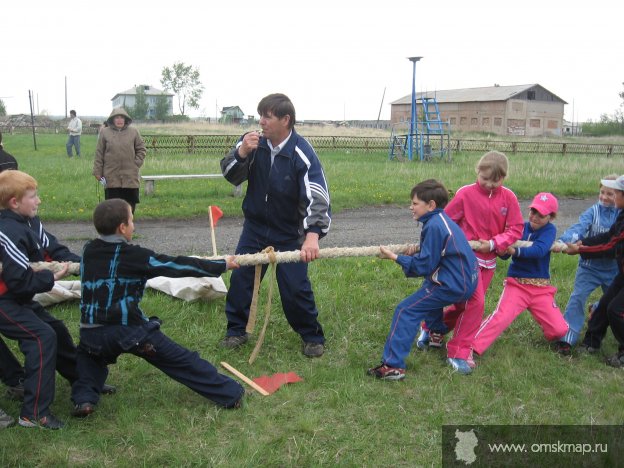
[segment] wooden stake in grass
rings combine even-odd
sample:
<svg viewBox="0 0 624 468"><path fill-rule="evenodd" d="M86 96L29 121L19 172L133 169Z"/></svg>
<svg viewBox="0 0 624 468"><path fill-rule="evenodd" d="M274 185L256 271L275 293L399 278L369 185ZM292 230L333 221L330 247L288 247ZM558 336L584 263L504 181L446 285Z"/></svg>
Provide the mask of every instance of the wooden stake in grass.
<svg viewBox="0 0 624 468"><path fill-rule="evenodd" d="M239 378L259 393L264 396L268 396L271 394L243 374L227 363L223 361L220 364L227 370Z"/></svg>

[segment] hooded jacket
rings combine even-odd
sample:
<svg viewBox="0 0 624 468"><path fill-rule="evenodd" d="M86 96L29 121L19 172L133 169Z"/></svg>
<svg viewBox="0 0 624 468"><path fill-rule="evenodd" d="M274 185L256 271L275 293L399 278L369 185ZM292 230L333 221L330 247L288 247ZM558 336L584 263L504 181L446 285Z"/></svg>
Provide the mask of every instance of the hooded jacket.
<svg viewBox="0 0 624 468"><path fill-rule="evenodd" d="M109 126L102 129L98 140L93 170L93 175L99 179L104 176L107 188L130 188L134 189L140 187L139 170L143 164L146 153L145 145L137 129L131 125L132 119L123 108L114 108L107 121ZM120 129L114 126L114 117L119 115L125 118L125 125Z"/></svg>

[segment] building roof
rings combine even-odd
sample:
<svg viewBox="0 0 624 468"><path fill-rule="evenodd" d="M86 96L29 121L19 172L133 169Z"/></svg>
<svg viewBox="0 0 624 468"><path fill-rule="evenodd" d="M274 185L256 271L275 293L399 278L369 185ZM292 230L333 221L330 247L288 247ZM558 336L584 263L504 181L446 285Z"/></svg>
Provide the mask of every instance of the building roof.
<svg viewBox="0 0 624 468"><path fill-rule="evenodd" d="M494 101L506 101L513 98L522 93L535 87L538 87L553 95L556 99L565 104L567 103L553 93L544 88L538 84L529 84L527 85L501 86L496 86L472 88L430 91L416 93L416 99L427 98L436 98L438 103L453 102L471 102ZM411 94L390 103L393 104L411 104Z"/></svg>
<svg viewBox="0 0 624 468"><path fill-rule="evenodd" d="M111 100L115 100L118 96L129 95L135 96L137 93L137 88L142 87L144 90L145 95L149 96L152 95L159 95L164 94L168 96L173 96L174 94L169 93L165 91L155 88L150 85L139 85L124 91L116 94Z"/></svg>

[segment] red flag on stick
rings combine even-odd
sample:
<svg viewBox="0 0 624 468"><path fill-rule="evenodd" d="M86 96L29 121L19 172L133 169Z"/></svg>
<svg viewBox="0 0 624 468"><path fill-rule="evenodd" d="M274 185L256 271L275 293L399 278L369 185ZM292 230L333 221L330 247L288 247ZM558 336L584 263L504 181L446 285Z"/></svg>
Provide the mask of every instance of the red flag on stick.
<svg viewBox="0 0 624 468"><path fill-rule="evenodd" d="M264 389L270 394L271 394L278 390L282 385L290 383L295 383L304 380L292 371L287 373L277 373L270 376L261 376L253 379L253 383L254 382L259 385Z"/></svg>
<svg viewBox="0 0 624 468"><path fill-rule="evenodd" d="M212 227L216 226L218 221L223 215L223 213L221 209L217 206L212 206L211 204L210 208L212 224Z"/></svg>

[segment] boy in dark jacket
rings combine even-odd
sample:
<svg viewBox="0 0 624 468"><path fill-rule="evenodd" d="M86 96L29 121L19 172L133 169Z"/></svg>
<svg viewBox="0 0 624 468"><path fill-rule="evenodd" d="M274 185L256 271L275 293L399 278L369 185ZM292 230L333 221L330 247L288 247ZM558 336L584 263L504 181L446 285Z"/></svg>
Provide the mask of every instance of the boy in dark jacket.
<svg viewBox="0 0 624 468"><path fill-rule="evenodd" d="M40 427L48 429L58 429L64 426L49 410L55 393L55 370L71 381L76 379L75 356L76 348L64 323L51 315L39 303L32 301L33 295L51 290L55 282L68 274L68 263L56 272L46 270L34 271L29 263L47 261L54 255L56 260L76 261L80 259L63 246L55 244L55 250L50 256L46 253L52 237L46 233L36 215L41 201L37 194L37 181L29 175L20 171L4 171L0 176L0 246L2 265L0 284L0 331L4 336L18 341L25 358L24 399L18 424L24 427Z"/></svg>
<svg viewBox="0 0 624 468"><path fill-rule="evenodd" d="M229 377L219 374L212 364L200 358L198 354L177 344L160 331L161 321L156 317L148 318L139 307L148 278L160 276L175 277L196 277L217 276L229 269L238 267L231 256L221 260L206 260L182 256L174 257L154 252L130 243L134 230L132 208L125 200L111 199L101 203L94 209L93 222L100 237L85 244L81 268L81 281L82 285L80 339L78 350L78 366L79 380L72 386L72 399L75 405L73 416L84 417L94 412L108 371L108 365L114 363L119 355L129 353L142 358L169 376L203 396L226 408L239 408L244 392L241 385Z"/></svg>
<svg viewBox="0 0 624 468"><path fill-rule="evenodd" d="M569 244L566 253L571 255L580 254L583 259L598 258L615 258L617 262L618 272L611 284L601 298L597 306L590 315L587 330L580 349L593 353L599 349L609 326L619 344L618 353L607 359L607 364L614 367L624 368L624 209L624 174L615 180L601 180L602 185L615 190L615 205L618 209L622 210L608 232L600 234Z"/></svg>

